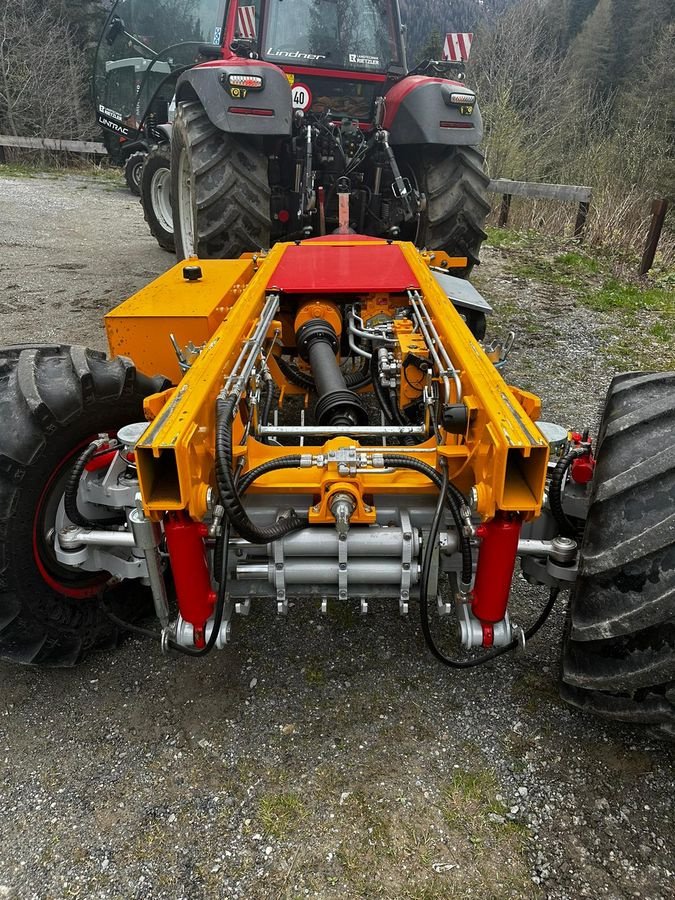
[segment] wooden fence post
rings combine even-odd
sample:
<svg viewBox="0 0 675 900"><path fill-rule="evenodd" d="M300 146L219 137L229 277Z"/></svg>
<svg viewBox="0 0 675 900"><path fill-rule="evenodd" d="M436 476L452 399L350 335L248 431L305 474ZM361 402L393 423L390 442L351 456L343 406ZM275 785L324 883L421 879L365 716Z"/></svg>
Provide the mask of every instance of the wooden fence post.
<svg viewBox="0 0 675 900"><path fill-rule="evenodd" d="M652 217L639 270L639 275L643 277L652 267L663 227L668 207L668 200L664 199L656 199L652 202L651 211Z"/></svg>
<svg viewBox="0 0 675 900"><path fill-rule="evenodd" d="M588 214L590 204L586 201L582 201L579 205L574 231L574 237L578 238L582 238Z"/></svg>
<svg viewBox="0 0 675 900"><path fill-rule="evenodd" d="M509 194L504 194L502 200L498 222L498 227L503 227L507 226L512 196Z"/></svg>

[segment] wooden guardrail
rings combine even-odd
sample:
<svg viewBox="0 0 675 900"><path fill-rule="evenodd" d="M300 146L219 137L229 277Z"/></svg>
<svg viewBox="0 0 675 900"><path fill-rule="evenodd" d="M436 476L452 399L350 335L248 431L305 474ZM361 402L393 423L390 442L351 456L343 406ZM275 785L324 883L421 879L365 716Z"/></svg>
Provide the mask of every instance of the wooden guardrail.
<svg viewBox="0 0 675 900"><path fill-rule="evenodd" d="M579 204L574 233L574 237L581 237L586 223L592 194L592 188L585 186L563 185L547 183L535 183L514 181L507 179L498 179L490 181L489 192L503 195L498 222L499 227L507 226L512 197L517 196L533 199L548 199L566 202L574 202Z"/></svg>
<svg viewBox="0 0 675 900"><path fill-rule="evenodd" d="M77 141L35 137L23 137L7 135L0 135L0 148L5 147L20 149L62 151L103 156L108 154L104 144L96 142Z"/></svg>

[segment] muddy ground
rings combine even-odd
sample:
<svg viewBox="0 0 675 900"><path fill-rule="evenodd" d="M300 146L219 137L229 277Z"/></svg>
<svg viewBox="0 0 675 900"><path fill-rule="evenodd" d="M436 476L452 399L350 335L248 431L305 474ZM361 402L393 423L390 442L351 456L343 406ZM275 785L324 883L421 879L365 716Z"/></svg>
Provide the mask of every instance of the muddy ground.
<svg viewBox="0 0 675 900"><path fill-rule="evenodd" d="M0 665L0 898L430 898L670 898L675 892L672 747L631 728L595 720L561 704L556 687L564 603L560 603L550 622L525 651L466 674L443 670L426 651L415 614L402 621L392 605L373 605L365 620L352 605L335 608L324 618L315 607L298 604L282 622L271 608L254 607L250 618L237 621L232 648L202 661L162 657L157 647L132 638L117 651L95 655L76 670L44 671ZM0 178L0 344L47 341L77 342L103 348L102 314L172 263L148 235L138 203L116 181L77 177ZM488 249L477 283L498 309L492 329L515 327L522 337L509 367L509 378L544 395L546 416L572 426L593 421L611 373L607 320L580 306L562 289L509 274L507 250ZM532 617L543 596L518 581L514 606L523 620Z"/></svg>

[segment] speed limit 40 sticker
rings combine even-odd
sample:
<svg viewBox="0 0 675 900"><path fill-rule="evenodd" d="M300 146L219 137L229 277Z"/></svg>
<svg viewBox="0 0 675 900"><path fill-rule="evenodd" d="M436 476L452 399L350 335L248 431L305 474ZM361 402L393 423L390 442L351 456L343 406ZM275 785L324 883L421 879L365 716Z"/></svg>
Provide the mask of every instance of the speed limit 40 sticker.
<svg viewBox="0 0 675 900"><path fill-rule="evenodd" d="M312 94L309 88L305 85L301 83L295 83L292 87L292 105L294 109L306 111L311 107L312 101Z"/></svg>

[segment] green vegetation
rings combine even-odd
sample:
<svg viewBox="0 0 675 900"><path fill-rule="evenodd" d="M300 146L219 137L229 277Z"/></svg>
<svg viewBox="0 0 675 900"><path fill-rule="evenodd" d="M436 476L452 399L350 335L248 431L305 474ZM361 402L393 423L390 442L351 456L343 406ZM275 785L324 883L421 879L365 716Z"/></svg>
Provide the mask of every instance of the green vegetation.
<svg viewBox="0 0 675 900"><path fill-rule="evenodd" d="M640 279L635 275L639 257L627 253L611 255L607 252L590 250L576 245L572 248L529 232L520 232L510 229L489 229L489 244L501 250L506 258L506 272L513 276L558 289L560 300L575 303L598 314L596 328L602 340L603 353L618 370L630 366L667 369L675 367L675 266L665 266L663 260L649 277ZM535 318L521 314L517 324L520 332L537 333L540 325ZM498 313L519 316L517 304L512 304L506 312L501 301ZM549 302L555 302L549 293Z"/></svg>
<svg viewBox="0 0 675 900"><path fill-rule="evenodd" d="M266 834L281 840L287 839L292 833L296 831L307 812L298 795L293 793L266 794L261 798L258 808L258 814L263 828Z"/></svg>
<svg viewBox="0 0 675 900"><path fill-rule="evenodd" d="M478 846L481 842L481 834L485 829L492 831L499 818L503 819L508 808L494 797L499 790L494 772L488 769L473 771L465 771L460 769L454 773L450 783L443 791L443 804L442 808L445 820L452 828L462 824L468 829L473 838L472 843ZM490 815L494 816L495 820L489 819ZM497 823L503 827L507 823Z"/></svg>

